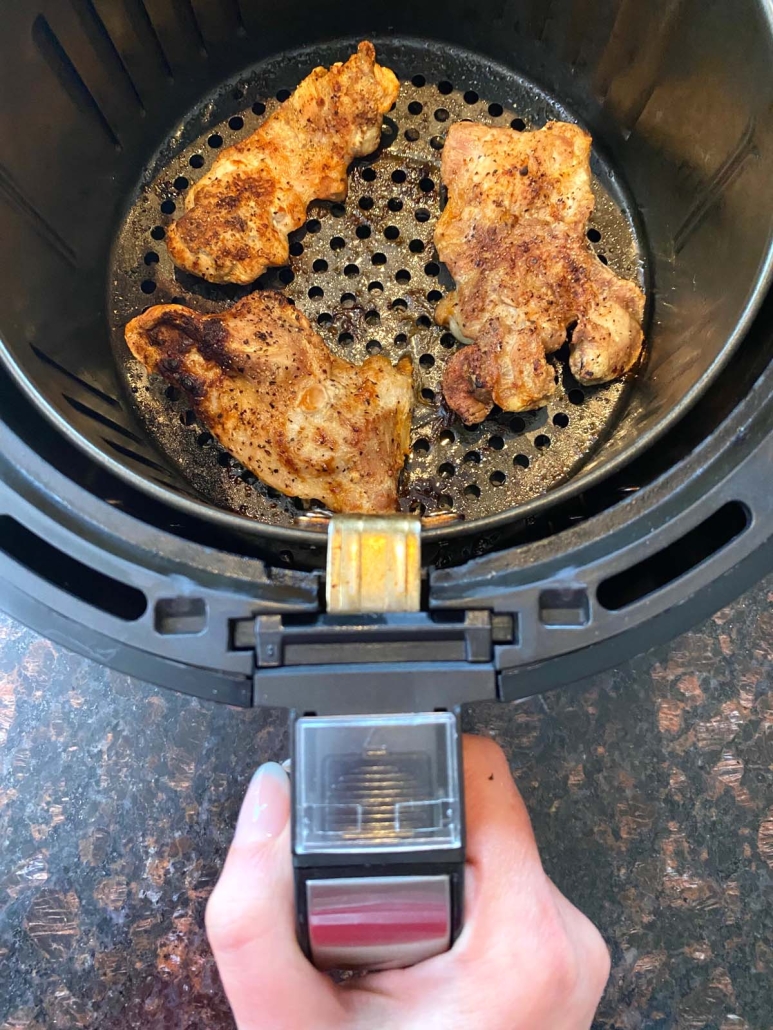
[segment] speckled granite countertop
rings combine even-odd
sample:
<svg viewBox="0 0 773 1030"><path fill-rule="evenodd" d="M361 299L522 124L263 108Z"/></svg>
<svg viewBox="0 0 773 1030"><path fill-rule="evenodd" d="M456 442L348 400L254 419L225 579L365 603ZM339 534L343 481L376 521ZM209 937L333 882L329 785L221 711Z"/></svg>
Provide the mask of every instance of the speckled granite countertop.
<svg viewBox="0 0 773 1030"><path fill-rule="evenodd" d="M769 1030L773 1025L773 589L772 578L696 630L583 686L517 706L484 706L468 712L466 728L494 736L506 749L532 815L546 867L563 891L598 923L613 951L613 973L595 1027L606 1030ZM258 762L287 755L287 726L280 711L241 711L205 704L136 682L61 650L6 618L0 619L0 1030L132 1030L230 1028L232 1024L202 928L204 903L218 875L246 783Z"/></svg>

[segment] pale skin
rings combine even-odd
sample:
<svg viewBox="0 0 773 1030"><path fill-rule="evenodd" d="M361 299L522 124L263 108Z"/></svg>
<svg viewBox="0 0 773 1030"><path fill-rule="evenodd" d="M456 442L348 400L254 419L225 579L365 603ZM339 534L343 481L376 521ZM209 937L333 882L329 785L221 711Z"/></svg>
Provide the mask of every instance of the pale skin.
<svg viewBox="0 0 773 1030"><path fill-rule="evenodd" d="M239 1030L589 1030L610 971L609 953L595 926L561 894L543 871L530 820L501 749L489 739L465 737L464 754L467 821L466 912L464 929L451 951L408 969L376 973L339 984L310 965L295 939L289 828L289 784L277 765L252 779L224 870L207 906L206 926L217 964Z"/></svg>

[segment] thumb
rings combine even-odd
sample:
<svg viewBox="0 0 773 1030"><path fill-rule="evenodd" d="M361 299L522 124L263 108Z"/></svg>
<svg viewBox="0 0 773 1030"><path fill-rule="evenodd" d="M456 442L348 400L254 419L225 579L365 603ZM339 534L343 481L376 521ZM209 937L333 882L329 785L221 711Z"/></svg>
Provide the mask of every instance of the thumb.
<svg viewBox="0 0 773 1030"><path fill-rule="evenodd" d="M309 1011L315 1011L319 1018L318 1026L341 1025L343 1020L333 985L307 961L296 941L289 823L290 787L287 775L279 764L267 763L258 769L250 784L239 815L235 835L221 876L205 911L207 931L222 981L240 1030L285 1030L296 1030L306 1024Z"/></svg>

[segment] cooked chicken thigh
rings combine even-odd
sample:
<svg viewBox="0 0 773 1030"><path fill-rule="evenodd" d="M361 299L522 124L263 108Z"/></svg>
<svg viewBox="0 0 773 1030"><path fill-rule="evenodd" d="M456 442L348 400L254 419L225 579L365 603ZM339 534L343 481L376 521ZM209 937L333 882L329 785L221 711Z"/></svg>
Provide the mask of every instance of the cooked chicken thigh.
<svg viewBox="0 0 773 1030"><path fill-rule="evenodd" d="M408 452L413 395L410 359L404 359L394 368L384 356L369 357L359 368L333 355L306 318L281 293L255 292L224 313L201 316L185 306L157 305L128 323L125 339L132 353L151 372L156 372L187 394L198 417L229 452L269 485L288 495L319 500L335 512L386 513L397 508L397 480Z"/></svg>
<svg viewBox="0 0 773 1030"><path fill-rule="evenodd" d="M641 354L644 295L636 283L619 278L589 249L585 233L594 204L590 183L591 137L576 125L554 122L539 131L523 134L470 122L453 124L443 149L442 172L449 199L434 231L437 251L455 279L457 289L437 306L436 320L469 345L454 354L442 378L445 401L468 425L482 421L496 403L506 411L527 411L545 404L556 391L556 374L545 356L561 348L571 327L570 369L581 384L601 383L620 376L633 366Z"/></svg>
<svg viewBox="0 0 773 1030"><path fill-rule="evenodd" d="M250 284L270 266L285 265L289 255L288 234L304 224L308 204L315 199L344 200L347 193L347 167L355 157L367 155L377 148L381 136L382 118L397 98L400 84L392 71L377 64L373 44L363 41L347 62L313 70L290 98L247 139L223 151L207 174L187 193L185 214L169 229L166 242L174 264L211 282Z"/></svg>

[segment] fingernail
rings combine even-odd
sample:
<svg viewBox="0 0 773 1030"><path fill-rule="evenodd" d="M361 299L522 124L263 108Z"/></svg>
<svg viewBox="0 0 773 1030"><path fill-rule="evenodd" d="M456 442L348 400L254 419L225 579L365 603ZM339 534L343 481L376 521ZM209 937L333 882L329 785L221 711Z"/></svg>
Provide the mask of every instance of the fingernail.
<svg viewBox="0 0 773 1030"><path fill-rule="evenodd" d="M237 824L234 841L240 844L249 844L263 842L279 835L286 825L289 817L290 797L290 786L288 777L280 765L274 762L268 762L259 767L252 779L243 802Z"/></svg>

